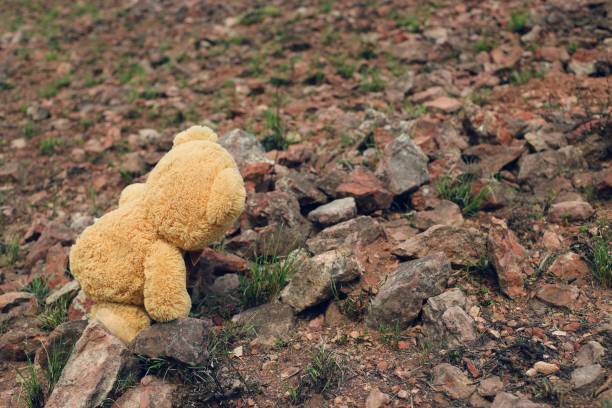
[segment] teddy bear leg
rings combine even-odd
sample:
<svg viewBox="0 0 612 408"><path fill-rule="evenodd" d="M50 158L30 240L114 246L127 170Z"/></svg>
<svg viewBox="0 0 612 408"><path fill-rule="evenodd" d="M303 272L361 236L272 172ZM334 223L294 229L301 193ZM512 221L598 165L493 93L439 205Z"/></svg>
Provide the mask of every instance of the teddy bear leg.
<svg viewBox="0 0 612 408"><path fill-rule="evenodd" d="M131 343L138 333L150 325L150 319L142 306L113 303L97 303L92 308L92 317L98 320L114 335L127 344Z"/></svg>

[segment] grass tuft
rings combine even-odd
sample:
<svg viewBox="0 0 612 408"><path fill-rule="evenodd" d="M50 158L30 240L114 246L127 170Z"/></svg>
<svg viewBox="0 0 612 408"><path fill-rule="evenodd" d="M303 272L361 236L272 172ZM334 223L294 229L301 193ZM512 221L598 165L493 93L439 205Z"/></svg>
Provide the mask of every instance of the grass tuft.
<svg viewBox="0 0 612 408"><path fill-rule="evenodd" d="M17 374L21 380L21 388L20 399L27 408L43 408L45 402L43 385L39 379L38 371L28 356L28 362L25 370L25 374L21 371L17 369Z"/></svg>
<svg viewBox="0 0 612 408"><path fill-rule="evenodd" d="M52 304L45 307L44 311L37 317L41 323L41 329L49 332L54 330L58 326L63 323L67 321L68 313L68 309L70 305L70 300L66 297L62 297Z"/></svg>
<svg viewBox="0 0 612 408"><path fill-rule="evenodd" d="M268 302L278 295L283 288L287 285L291 277L298 267L296 255L291 254L285 257L278 256L275 246L278 246L273 244L272 249L264 249L264 253L256 257L255 261L250 263L250 273L245 276L240 276L240 292L242 296L243 307L247 308L257 306Z"/></svg>
<svg viewBox="0 0 612 408"><path fill-rule="evenodd" d="M306 374L301 377L297 386L289 390L291 404L302 404L310 393L322 394L335 388L343 381L345 372L344 364L346 360L342 358L334 351L329 349L322 345L312 354L310 363L306 370Z"/></svg>
<svg viewBox="0 0 612 408"><path fill-rule="evenodd" d="M473 175L468 174L464 174L455 178L448 176L444 176L439 178L436 183L436 189L440 198L446 199L454 202L460 206L464 215L469 216L477 212L484 198L491 193L491 187L487 185L480 190L476 195L472 195L472 187L475 180Z"/></svg>
<svg viewBox="0 0 612 408"><path fill-rule="evenodd" d="M510 30L515 33L523 34L527 32L529 21L529 15L528 11L520 9L522 10L516 10L512 11L510 18L509 27Z"/></svg>
<svg viewBox="0 0 612 408"><path fill-rule="evenodd" d="M39 305L44 305L46 298L50 292L50 288L49 288L47 279L43 277L34 277L28 285L24 287L23 291L29 292L35 295L38 301Z"/></svg>

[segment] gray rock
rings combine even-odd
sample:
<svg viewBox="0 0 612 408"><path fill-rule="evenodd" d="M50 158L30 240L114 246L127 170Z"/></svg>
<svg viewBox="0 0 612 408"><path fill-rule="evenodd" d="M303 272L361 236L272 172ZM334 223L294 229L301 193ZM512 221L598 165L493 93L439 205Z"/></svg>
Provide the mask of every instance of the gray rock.
<svg viewBox="0 0 612 408"><path fill-rule="evenodd" d="M355 200L352 196L346 198L338 199L317 208L309 213L307 217L310 221L326 226L331 225L354 218L357 214L357 208Z"/></svg>
<svg viewBox="0 0 612 408"><path fill-rule="evenodd" d="M316 254L339 248L345 245L367 245L372 243L382 235L383 231L379 223L371 217L367 216L361 216L324 229L314 237L306 241L307 249L311 252Z"/></svg>
<svg viewBox="0 0 612 408"><path fill-rule="evenodd" d="M311 208L316 205L320 205L327 202L327 198L325 194L317 188L315 177L309 174L304 174L292 169L286 169L284 174L278 175L275 184L275 189L279 191L283 191L294 195L297 199L301 207Z"/></svg>
<svg viewBox="0 0 612 408"><path fill-rule="evenodd" d="M292 277L290 282L281 293L282 301L292 306L298 313L308 308L319 304L333 297L332 285L353 281L363 273L363 267L349 247L339 249L324 252L306 260L299 269Z"/></svg>
<svg viewBox="0 0 612 408"><path fill-rule="evenodd" d="M35 121L41 121L50 117L50 112L48 109L35 104L33 104L26 109L26 113L28 117Z"/></svg>
<svg viewBox="0 0 612 408"><path fill-rule="evenodd" d="M28 316L33 316L37 314L38 310L38 305L36 297L32 293L26 292L8 292L0 295L0 323L3 323L17 317Z"/></svg>
<svg viewBox="0 0 612 408"><path fill-rule="evenodd" d="M493 397L499 392L503 390L504 386L503 382L501 381L500 377L496 376L492 376L481 380L478 386L478 394L484 397Z"/></svg>
<svg viewBox="0 0 612 408"><path fill-rule="evenodd" d="M567 146L558 150L552 151L546 151L538 153L525 155L519 160L519 169L518 180L533 186L544 180L550 180L557 176L562 172L585 168L586 164L582 153L579 148L572 146Z"/></svg>
<svg viewBox="0 0 612 408"><path fill-rule="evenodd" d="M136 354L143 355L149 357L170 357L187 364L196 365L202 363L207 356L208 333L211 323L205 320L192 318L181 318L170 322L154 324L139 333L135 339L131 347L132 351Z"/></svg>
<svg viewBox="0 0 612 408"><path fill-rule="evenodd" d="M413 261L402 263L386 280L371 305L367 321L371 327L377 327L381 324L392 324L396 322L404 329L420 314L425 299L441 294L445 288L451 272L451 266L446 256L442 253L435 253Z"/></svg>
<svg viewBox="0 0 612 408"><path fill-rule="evenodd" d="M93 217L87 214L79 213L78 212L71 215L71 219L70 228L76 232L80 233L86 228L94 223Z"/></svg>
<svg viewBox="0 0 612 408"><path fill-rule="evenodd" d="M392 254L402 259L409 259L420 258L436 252L443 252L448 258L451 264L461 266L471 266L478 265L486 255L486 243L484 235L477 230L472 228L454 227L442 225L435 225L424 232L399 244L392 249Z"/></svg>
<svg viewBox="0 0 612 408"><path fill-rule="evenodd" d="M124 155L119 166L121 171L131 174L136 175L140 175L145 172L147 167L146 163L137 151Z"/></svg>
<svg viewBox="0 0 612 408"><path fill-rule="evenodd" d="M128 364L128 351L120 340L106 331L102 324L94 320L90 322L77 342L71 355L67 362L57 383L45 406L47 408L87 408L96 407L104 401L110 393L121 372Z"/></svg>
<svg viewBox="0 0 612 408"><path fill-rule="evenodd" d="M422 231L426 230L435 225L444 225L456 227L460 227L463 225L464 221L461 210L457 204L447 200L441 200L437 206L433 210L416 212L414 219L414 223L415 227Z"/></svg>
<svg viewBox="0 0 612 408"><path fill-rule="evenodd" d="M147 375L141 380L139 385L129 389L118 399L114 405L123 408L173 408L172 400L173 394L178 385L168 383L162 379Z"/></svg>
<svg viewBox="0 0 612 408"><path fill-rule="evenodd" d="M77 280L72 280L64 285L60 288L53 291L45 300L46 305L50 305L57 302L60 298L64 297L68 299L68 300L72 300L78 293L80 289L80 285Z"/></svg>
<svg viewBox="0 0 612 408"><path fill-rule="evenodd" d="M499 392L496 396L490 408L551 408L551 406L547 404L541 403L535 403L531 401L525 397L521 397L505 392Z"/></svg>
<svg viewBox="0 0 612 408"><path fill-rule="evenodd" d="M441 344L445 347L451 348L455 348L473 341L477 338L477 333L474 320L466 312L470 305L467 299L459 288L453 288L437 296L429 298L423 308L423 326L424 332L434 343Z"/></svg>
<svg viewBox="0 0 612 408"><path fill-rule="evenodd" d="M233 322L242 325L253 328L257 335L256 342L264 345L273 346L276 339L285 339L291 335L296 323L296 321L293 309L289 305L282 303L269 303L246 310L231 318Z"/></svg>
<svg viewBox="0 0 612 408"><path fill-rule="evenodd" d="M577 368L572 372L571 377L571 382L574 389L579 389L588 387L597 383L604 377L605 371L600 364L593 364Z"/></svg>
<svg viewBox="0 0 612 408"><path fill-rule="evenodd" d="M252 135L240 129L234 129L221 136L218 143L225 148L233 157L239 167L241 168L248 164L263 162L273 163L273 161L265 157L265 152L260 142Z"/></svg>
<svg viewBox="0 0 612 408"><path fill-rule="evenodd" d="M140 129L138 132L138 144L141 146L153 145L157 145L160 141L162 137L160 133L156 130L147 128L145 129Z"/></svg>
<svg viewBox="0 0 612 408"><path fill-rule="evenodd" d="M218 296L229 296L234 295L239 288L240 284L240 279L238 274L233 273L229 273L216 278L210 288L211 293Z"/></svg>
<svg viewBox="0 0 612 408"><path fill-rule="evenodd" d="M564 134L560 132L552 132L548 130L544 129L540 129L533 132L526 133L524 137L527 142L533 147L536 152L539 152L547 150L554 150L558 149L567 145L567 140Z"/></svg>
<svg viewBox="0 0 612 408"><path fill-rule="evenodd" d="M395 196L400 195L415 189L429 180L429 174L427 169L428 159L418 146L413 143L408 134L402 133L394 141L385 147L383 158L381 165L388 182L388 188Z"/></svg>
<svg viewBox="0 0 612 408"><path fill-rule="evenodd" d="M447 363L443 363L433 367L433 386L440 389L452 399L467 399L475 391L476 387L460 369Z"/></svg>
<svg viewBox="0 0 612 408"><path fill-rule="evenodd" d="M582 345L575 358L575 364L579 367L581 367L595 364L600 362L602 358L605 354L605 348L599 343L595 341L588 341L586 344Z"/></svg>

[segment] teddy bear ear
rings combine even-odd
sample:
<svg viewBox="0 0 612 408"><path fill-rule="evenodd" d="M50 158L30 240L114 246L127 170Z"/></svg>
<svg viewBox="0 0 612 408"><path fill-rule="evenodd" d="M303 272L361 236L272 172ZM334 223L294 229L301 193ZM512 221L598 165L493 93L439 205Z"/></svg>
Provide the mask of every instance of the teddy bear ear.
<svg viewBox="0 0 612 408"><path fill-rule="evenodd" d="M217 142L218 138L216 134L213 130L208 127L204 126L193 126L177 134L174 139L173 146L178 146L178 145L192 141L200 140L205 141Z"/></svg>

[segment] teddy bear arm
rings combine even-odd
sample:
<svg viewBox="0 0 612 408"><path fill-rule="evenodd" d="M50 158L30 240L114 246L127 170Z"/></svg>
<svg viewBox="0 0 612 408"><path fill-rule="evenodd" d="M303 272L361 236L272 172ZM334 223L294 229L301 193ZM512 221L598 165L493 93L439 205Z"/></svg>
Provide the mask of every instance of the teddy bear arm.
<svg viewBox="0 0 612 408"><path fill-rule="evenodd" d="M226 225L234 221L243 211L245 198L246 194L242 177L236 168L226 168L219 173L216 177L213 184L207 207L207 216L210 223L218 225Z"/></svg>
<svg viewBox="0 0 612 408"><path fill-rule="evenodd" d="M139 198L143 195L145 187L145 183L135 183L129 185L125 187L121 193L119 200L119 205L120 207Z"/></svg>
<svg viewBox="0 0 612 408"><path fill-rule="evenodd" d="M145 261L144 270L145 275L144 292L144 304L147 312L155 321L169 321L181 317L187 317L191 307L191 300L186 288L186 268L180 251L175 247L163 241L157 241L153 245Z"/></svg>

